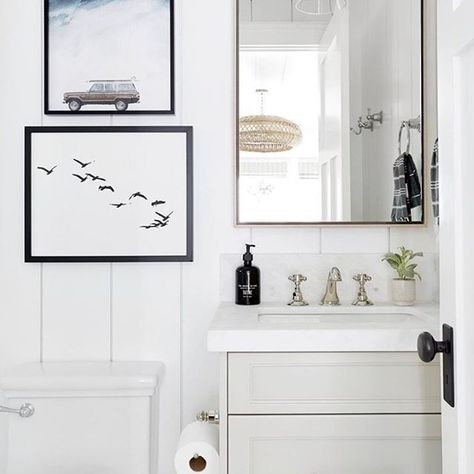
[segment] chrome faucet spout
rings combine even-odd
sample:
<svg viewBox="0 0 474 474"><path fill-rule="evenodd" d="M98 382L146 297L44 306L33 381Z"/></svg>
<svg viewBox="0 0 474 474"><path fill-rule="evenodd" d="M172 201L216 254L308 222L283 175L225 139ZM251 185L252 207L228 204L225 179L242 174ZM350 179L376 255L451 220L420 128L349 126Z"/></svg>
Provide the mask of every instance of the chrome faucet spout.
<svg viewBox="0 0 474 474"><path fill-rule="evenodd" d="M336 306L341 304L337 293L337 282L343 281L342 279L340 271L337 267L333 267L329 273L326 287L326 291L321 301L321 305L332 305Z"/></svg>
<svg viewBox="0 0 474 474"><path fill-rule="evenodd" d="M329 273L328 280L331 281L338 282L342 281L342 279L340 271L337 267L333 267Z"/></svg>

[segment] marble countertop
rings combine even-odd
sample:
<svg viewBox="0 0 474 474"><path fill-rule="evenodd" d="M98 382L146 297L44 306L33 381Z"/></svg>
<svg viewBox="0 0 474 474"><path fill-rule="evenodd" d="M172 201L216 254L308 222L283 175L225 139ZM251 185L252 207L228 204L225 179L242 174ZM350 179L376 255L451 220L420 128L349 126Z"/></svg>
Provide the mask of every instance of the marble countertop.
<svg viewBox="0 0 474 474"><path fill-rule="evenodd" d="M284 304L265 304L250 307L238 306L232 303L222 303L219 307L208 331L208 350L212 352L362 352L380 351L387 352L416 352L417 338L421 332L430 331L436 339L440 336L439 319L439 307L434 304L424 304L411 307L401 307L390 305L379 305L366 307L344 306L331 307L320 306L291 307Z"/></svg>

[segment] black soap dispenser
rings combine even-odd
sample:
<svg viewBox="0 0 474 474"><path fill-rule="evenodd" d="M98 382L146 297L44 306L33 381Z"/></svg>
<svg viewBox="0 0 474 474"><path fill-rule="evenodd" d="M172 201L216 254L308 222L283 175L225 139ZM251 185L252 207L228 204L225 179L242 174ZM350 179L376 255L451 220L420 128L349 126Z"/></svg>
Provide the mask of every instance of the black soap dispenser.
<svg viewBox="0 0 474 474"><path fill-rule="evenodd" d="M255 245L246 244L246 252L243 256L244 265L237 268L236 271L236 297L235 301L237 305L256 305L260 304L260 269L252 265L253 257L251 250Z"/></svg>

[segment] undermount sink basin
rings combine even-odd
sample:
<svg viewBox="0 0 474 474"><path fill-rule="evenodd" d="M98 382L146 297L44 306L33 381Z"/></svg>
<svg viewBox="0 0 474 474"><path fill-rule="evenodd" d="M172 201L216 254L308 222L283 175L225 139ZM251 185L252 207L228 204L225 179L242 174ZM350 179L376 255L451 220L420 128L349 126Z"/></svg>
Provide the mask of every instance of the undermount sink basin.
<svg viewBox="0 0 474 474"><path fill-rule="evenodd" d="M390 323L394 324L401 323L415 323L424 321L424 318L413 311L401 309L400 310L388 308L384 309L373 307L294 307L277 310L275 308L259 311L257 315L259 322L276 323L297 323L320 324L352 324Z"/></svg>

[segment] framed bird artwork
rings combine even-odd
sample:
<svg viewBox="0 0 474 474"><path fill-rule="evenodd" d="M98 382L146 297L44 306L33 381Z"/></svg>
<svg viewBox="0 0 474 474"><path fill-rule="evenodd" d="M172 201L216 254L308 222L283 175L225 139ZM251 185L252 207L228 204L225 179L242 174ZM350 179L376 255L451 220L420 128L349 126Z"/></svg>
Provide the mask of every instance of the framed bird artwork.
<svg viewBox="0 0 474 474"><path fill-rule="evenodd" d="M25 262L176 262L193 261L193 127L25 127Z"/></svg>

